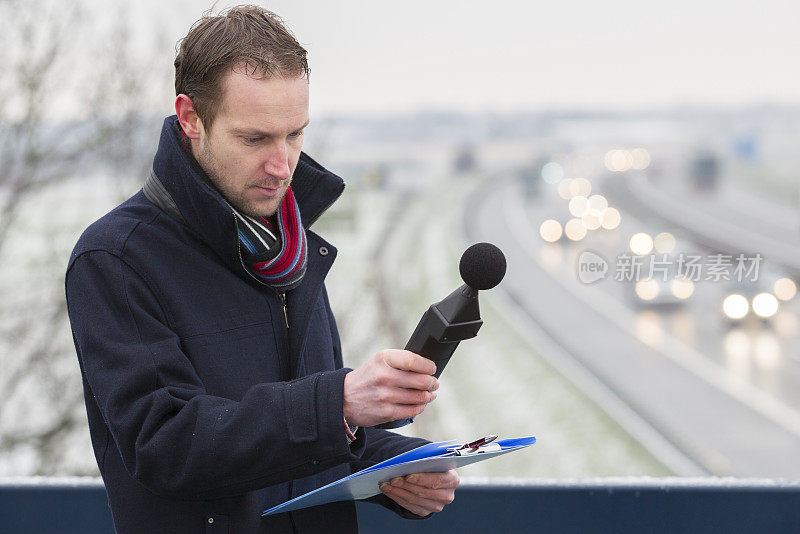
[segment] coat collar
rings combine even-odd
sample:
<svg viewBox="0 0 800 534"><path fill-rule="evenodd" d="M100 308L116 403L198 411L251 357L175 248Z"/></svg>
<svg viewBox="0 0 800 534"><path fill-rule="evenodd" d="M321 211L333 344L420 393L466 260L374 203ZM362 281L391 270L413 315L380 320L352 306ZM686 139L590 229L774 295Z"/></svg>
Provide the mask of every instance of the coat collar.
<svg viewBox="0 0 800 534"><path fill-rule="evenodd" d="M205 173L193 157L182 145L173 128L177 117L173 115L165 119L153 165L153 171L176 206L184 222L194 232L225 260L240 265L239 248L234 215L229 205L220 194L210 183ZM344 180L327 170L302 151L292 179L292 188L299 207L303 225L307 230L344 191Z"/></svg>

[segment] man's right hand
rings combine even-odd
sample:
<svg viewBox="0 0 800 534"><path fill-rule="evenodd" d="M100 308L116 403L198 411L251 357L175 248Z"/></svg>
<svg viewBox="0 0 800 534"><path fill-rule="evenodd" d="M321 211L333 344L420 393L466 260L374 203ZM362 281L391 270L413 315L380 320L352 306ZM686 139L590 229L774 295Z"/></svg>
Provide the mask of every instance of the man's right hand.
<svg viewBox="0 0 800 534"><path fill-rule="evenodd" d="M436 366L432 361L410 351L389 349L380 351L365 363L345 376L343 409L345 418L350 425L367 427L394 420L410 418L422 413L428 404L436 398L435 390L439 387L438 380L432 376L436 371Z"/></svg>

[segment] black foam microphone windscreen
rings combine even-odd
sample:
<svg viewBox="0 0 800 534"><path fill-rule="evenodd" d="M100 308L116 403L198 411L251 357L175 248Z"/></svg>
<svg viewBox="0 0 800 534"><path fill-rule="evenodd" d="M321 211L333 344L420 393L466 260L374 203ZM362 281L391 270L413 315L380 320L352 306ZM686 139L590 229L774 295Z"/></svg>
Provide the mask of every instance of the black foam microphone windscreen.
<svg viewBox="0 0 800 534"><path fill-rule="evenodd" d="M493 244L482 242L470 246L462 255L459 266L461 276L465 283L473 289L484 290L490 289L498 285L505 275L507 265L505 257L501 250Z"/></svg>
<svg viewBox="0 0 800 534"><path fill-rule="evenodd" d="M483 322L480 317L478 298L479 290L491 289L500 283L506 272L506 260L500 249L489 243L478 243L468 248L461 257L459 269L465 283L442 300L434 304L425 312L408 342L405 348L433 361L437 369L434 375L438 379L460 341L475 337ZM409 424L414 419L404 419L375 425L380 428L396 428Z"/></svg>

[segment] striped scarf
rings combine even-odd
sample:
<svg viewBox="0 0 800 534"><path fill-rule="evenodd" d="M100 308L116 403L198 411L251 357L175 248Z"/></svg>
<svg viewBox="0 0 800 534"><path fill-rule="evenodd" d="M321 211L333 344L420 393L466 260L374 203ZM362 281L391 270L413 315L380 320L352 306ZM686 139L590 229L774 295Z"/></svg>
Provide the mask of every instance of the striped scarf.
<svg viewBox="0 0 800 534"><path fill-rule="evenodd" d="M290 185L287 190L276 215L277 229L275 224L264 218L245 215L233 210L238 220L240 249L244 260L250 267L252 272L268 285L281 293L291 290L300 284L307 268L307 240L306 233L301 221L299 209Z"/></svg>

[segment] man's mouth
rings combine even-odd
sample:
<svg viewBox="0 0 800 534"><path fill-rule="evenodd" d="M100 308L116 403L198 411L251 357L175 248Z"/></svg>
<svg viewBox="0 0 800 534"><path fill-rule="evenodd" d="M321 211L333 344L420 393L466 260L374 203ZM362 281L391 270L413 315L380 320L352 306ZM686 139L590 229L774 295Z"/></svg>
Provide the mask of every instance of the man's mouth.
<svg viewBox="0 0 800 534"><path fill-rule="evenodd" d="M273 187L255 186L258 191L262 194L268 196L272 196L278 193L279 187Z"/></svg>

